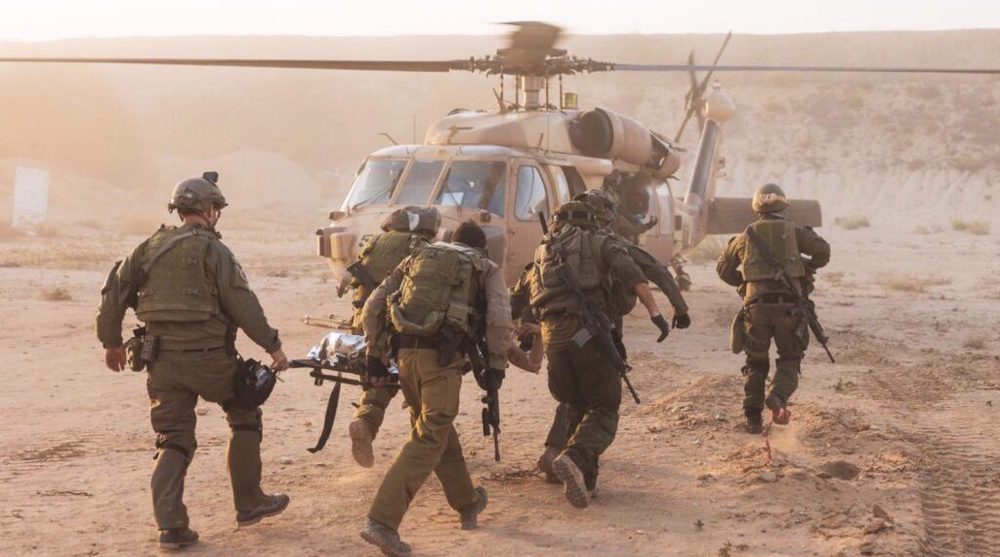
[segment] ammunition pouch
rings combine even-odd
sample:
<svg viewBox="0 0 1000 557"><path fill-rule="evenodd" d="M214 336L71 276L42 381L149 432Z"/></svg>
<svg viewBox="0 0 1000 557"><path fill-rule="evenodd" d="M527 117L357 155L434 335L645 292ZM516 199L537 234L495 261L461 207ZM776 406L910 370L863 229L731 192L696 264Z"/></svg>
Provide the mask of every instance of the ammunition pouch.
<svg viewBox="0 0 1000 557"><path fill-rule="evenodd" d="M239 357L237 370L234 379L234 397L222 403L223 409L227 410L233 407L248 409L255 409L264 404L272 392L277 380L277 373L253 359L245 360Z"/></svg>
<svg viewBox="0 0 1000 557"><path fill-rule="evenodd" d="M745 344L746 336L746 314L745 309L741 307L734 316L731 323L730 338L730 349L735 354L742 352Z"/></svg>
<svg viewBox="0 0 1000 557"><path fill-rule="evenodd" d="M160 337L158 337L142 334L140 343L139 360L143 366L148 366L157 360L160 348Z"/></svg>
<svg viewBox="0 0 1000 557"><path fill-rule="evenodd" d="M145 342L145 327L139 327L133 331L133 337L129 339L124 343L124 347L127 367L134 372L140 372L145 370L147 362L142 359L142 354Z"/></svg>

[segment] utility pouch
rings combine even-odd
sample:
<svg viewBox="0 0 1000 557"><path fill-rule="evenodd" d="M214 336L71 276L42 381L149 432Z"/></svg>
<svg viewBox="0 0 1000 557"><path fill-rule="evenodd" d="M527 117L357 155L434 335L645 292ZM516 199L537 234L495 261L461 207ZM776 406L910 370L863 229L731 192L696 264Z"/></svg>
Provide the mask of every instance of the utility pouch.
<svg viewBox="0 0 1000 557"><path fill-rule="evenodd" d="M745 320L745 309L741 307L732 319L730 334L730 349L735 354L742 352L745 344L746 335Z"/></svg>
<svg viewBox="0 0 1000 557"><path fill-rule="evenodd" d="M139 372L144 371L146 367L146 363L142 358L142 353L144 344L145 332L145 327L140 327L133 330L133 337L129 339L124 343L124 347L126 358L127 367L134 372Z"/></svg>
<svg viewBox="0 0 1000 557"><path fill-rule="evenodd" d="M277 380L277 373L254 359L245 360L239 358L237 371L234 378L234 397L225 403L231 404L244 409L254 409L264 404L272 392Z"/></svg>
<svg viewBox="0 0 1000 557"><path fill-rule="evenodd" d="M147 365L156 361L159 351L159 337L144 335L142 337L140 355L141 364Z"/></svg>

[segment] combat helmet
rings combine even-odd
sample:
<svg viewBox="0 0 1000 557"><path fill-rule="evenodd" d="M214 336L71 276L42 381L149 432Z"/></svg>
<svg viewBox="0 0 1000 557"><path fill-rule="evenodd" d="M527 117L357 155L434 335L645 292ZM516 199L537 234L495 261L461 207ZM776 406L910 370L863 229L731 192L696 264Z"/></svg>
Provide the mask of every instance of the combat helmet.
<svg viewBox="0 0 1000 557"><path fill-rule="evenodd" d="M602 190L589 190L574 196L573 200L585 203L589 205L594 209L595 217L602 225L607 226L614 222L617 218L618 208L617 202L612 195Z"/></svg>
<svg viewBox="0 0 1000 557"><path fill-rule="evenodd" d="M576 200L572 200L563 204L556 209L553 218L556 224L566 224L574 226L591 227L595 227L598 223L595 209L588 203Z"/></svg>
<svg viewBox="0 0 1000 557"><path fill-rule="evenodd" d="M772 183L768 183L758 189L755 193L752 199L752 208L755 213L771 213L783 211L788 207L788 202L784 192L777 184Z"/></svg>
<svg viewBox="0 0 1000 557"><path fill-rule="evenodd" d="M200 177L183 180L175 186L170 201L167 206L168 210L172 213L175 209L182 213L193 212L198 213L203 212L213 207L220 209L228 205L217 183L219 177L217 172L206 172Z"/></svg>
<svg viewBox="0 0 1000 557"><path fill-rule="evenodd" d="M391 213L384 219L380 226L382 230L387 232L391 230L403 232L410 232L423 235L432 238L437 235L441 222L441 216L437 209L433 207L406 206Z"/></svg>

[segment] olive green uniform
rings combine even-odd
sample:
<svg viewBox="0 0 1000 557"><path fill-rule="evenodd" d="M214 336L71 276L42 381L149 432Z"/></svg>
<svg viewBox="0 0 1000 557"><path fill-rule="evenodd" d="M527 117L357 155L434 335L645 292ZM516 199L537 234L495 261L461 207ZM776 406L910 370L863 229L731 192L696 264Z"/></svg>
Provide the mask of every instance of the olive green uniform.
<svg viewBox="0 0 1000 557"><path fill-rule="evenodd" d="M358 259L360 263L376 283L380 283L415 249L428 245L428 241L418 234L405 231L390 230L370 238L361 251ZM354 417L366 422L373 437L376 436L384 420L386 408L399 391L399 387L394 385L373 386L363 391ZM354 309L353 334L363 334L362 309L374 288L369 288L356 279L350 285L355 289L352 304Z"/></svg>
<svg viewBox="0 0 1000 557"><path fill-rule="evenodd" d="M147 338L159 337L159 354L148 366L147 389L151 403L150 416L158 450L151 483L155 518L160 530L188 527L188 516L183 501L185 473L197 446L195 435L197 397L223 405L231 431L227 457L236 511L250 511L262 503L265 497L260 487L261 470L260 449L262 425L260 408L246 409L227 403L234 395L234 377L238 364L233 342L236 328L242 328L250 339L270 353L281 349L278 331L270 327L239 263L214 231L197 224L161 228L113 269L102 292L102 300L96 321L97 336L106 349L122 345L121 326L127 307L134 307L139 318L145 322ZM182 234L187 236L162 253L147 272L142 268L164 245Z"/></svg>
<svg viewBox="0 0 1000 557"><path fill-rule="evenodd" d="M743 368L745 398L742 406L749 413L762 411L765 401L765 386L770 367L769 350L772 337L777 349L776 371L768 397L774 397L781 406L785 405L798 386L800 363L809 340L807 324L793 300L794 296L780 281L773 279L775 271L748 239L745 232L732 238L718 259L717 272L723 281L738 288L744 299L743 312L744 350L747 362ZM777 214L766 214L750 225L780 261L785 262L788 275L801 282L804 294L811 290L813 273L830 261L830 245L810 228L795 225Z"/></svg>
<svg viewBox="0 0 1000 557"><path fill-rule="evenodd" d="M630 258L639 268L643 276L662 290L672 305L675 315L683 315L688 313L689 309L674 278L668 269L663 265L650 253L617 234L611 234L611 238L618 241L625 247ZM627 352L622 339L623 327L623 317L633 310L637 302L637 297L634 291L634 283L628 288L628 282L615 279L612 284L608 308L615 327L615 339L623 359L627 359ZM544 445L562 450L566 443L566 423L567 405L561 403L557 408L554 418ZM512 306L515 299L524 299L527 280L525 272L518 283L512 290Z"/></svg>
<svg viewBox="0 0 1000 557"><path fill-rule="evenodd" d="M446 365L439 362L441 339L438 335L404 335L391 331L387 313L392 316L399 294L423 298L424 285L403 280L412 273L419 252L404 260L370 297L364 308L364 330L371 357L384 358L385 336L392 335L398 349L396 360L399 370L399 384L410 410L411 428L409 438L386 473L369 511L368 518L396 530L417 492L433 471L441 482L449 506L458 511L478 503L478 495L474 489L453 422L458 413L463 371L467 368L467 360L459 350ZM510 306L502 271L481 253L475 258L477 267L471 284L476 300L472 328L483 331L489 351L488 367L501 370L506 368L506 353L511 341ZM473 248L461 247L467 252Z"/></svg>
<svg viewBox="0 0 1000 557"><path fill-rule="evenodd" d="M555 399L566 406L566 428L568 440L564 451L583 473L587 486L592 489L596 484L599 457L612 443L616 434L622 391L620 369L599 347L599 341L595 339L579 340L586 337L580 317L581 308L579 299L559 277L546 268L546 244L551 238L546 238L536 252L530 279L531 305L539 320L548 363L549 389ZM572 241L567 251L570 260L579 262L575 271L586 301L598 313L598 317L609 330L612 320L608 299L611 277L624 288L631 289L644 280L642 272L629 256L627 248L612 236L599 232L577 228L580 238L578 243ZM563 230L571 229L567 224Z"/></svg>

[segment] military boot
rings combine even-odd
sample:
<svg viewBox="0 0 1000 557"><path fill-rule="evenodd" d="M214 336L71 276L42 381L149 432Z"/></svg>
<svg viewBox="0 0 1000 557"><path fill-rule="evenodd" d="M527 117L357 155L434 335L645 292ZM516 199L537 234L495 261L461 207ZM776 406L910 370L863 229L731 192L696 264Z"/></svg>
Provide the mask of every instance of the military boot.
<svg viewBox="0 0 1000 557"><path fill-rule="evenodd" d="M460 510L461 530L472 530L477 528L478 522L477 516L486 508L488 499L486 489L480 486L474 489L478 495L478 501Z"/></svg>
<svg viewBox="0 0 1000 557"><path fill-rule="evenodd" d="M562 482L565 488L565 495L570 504L577 508L586 508L589 504L589 494L583 476L582 472L577 465L566 453L561 453L553 462L553 470L556 475Z"/></svg>
<svg viewBox="0 0 1000 557"><path fill-rule="evenodd" d="M160 530L159 537L159 547L162 549L180 549L194 544L198 542L199 536L197 532L187 527L175 528Z"/></svg>
<svg viewBox="0 0 1000 557"><path fill-rule="evenodd" d="M784 402L782 402L778 396L772 394L765 400L765 404L772 413L772 420L774 424L784 425L789 424L791 413L787 408Z"/></svg>
<svg viewBox="0 0 1000 557"><path fill-rule="evenodd" d="M762 414L761 410L751 409L745 409L746 421L746 429L749 434L759 434L763 432Z"/></svg>
<svg viewBox="0 0 1000 557"><path fill-rule="evenodd" d="M562 483L553 470L552 464L555 459L559 455L561 451L555 447L547 446L544 452L539 458L536 464L539 470L544 473L546 482L553 484L560 484Z"/></svg>
<svg viewBox="0 0 1000 557"><path fill-rule="evenodd" d="M364 419L356 418L349 424L349 435L352 443L351 452L354 459L360 466L367 468L373 467L374 463L373 441L374 437L371 430L371 426Z"/></svg>
<svg viewBox="0 0 1000 557"><path fill-rule="evenodd" d="M397 531L381 523L369 518L365 526L360 533L361 538L367 542L376 546L381 550L384 555L391 557L409 557L412 551L411 546L401 540Z"/></svg>
<svg viewBox="0 0 1000 557"><path fill-rule="evenodd" d="M237 523L238 527L244 527L256 524L264 518L277 515L284 511L290 501L289 496L280 493L266 496L263 502L254 509L246 511L239 511L237 514Z"/></svg>

